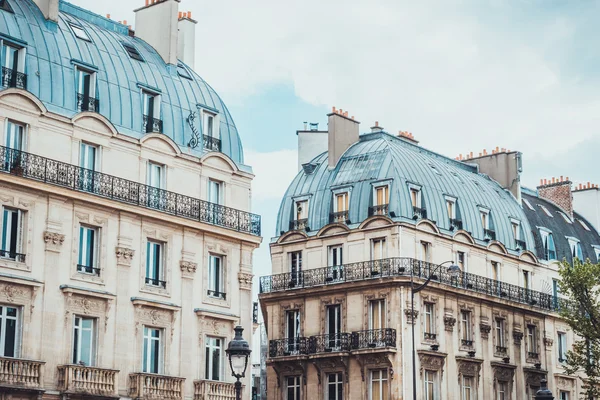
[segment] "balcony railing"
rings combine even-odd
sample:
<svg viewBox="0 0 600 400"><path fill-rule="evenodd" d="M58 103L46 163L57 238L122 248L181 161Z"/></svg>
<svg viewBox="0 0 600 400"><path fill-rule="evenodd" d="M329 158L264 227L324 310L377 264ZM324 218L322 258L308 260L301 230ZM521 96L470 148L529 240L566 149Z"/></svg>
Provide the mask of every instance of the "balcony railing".
<svg viewBox="0 0 600 400"><path fill-rule="evenodd" d="M369 207L369 216L381 215L386 216L389 214L389 204L384 204L380 205L376 205Z"/></svg>
<svg viewBox="0 0 600 400"><path fill-rule="evenodd" d="M461 345L467 347L472 347L473 345L473 340L465 339L461 339Z"/></svg>
<svg viewBox="0 0 600 400"><path fill-rule="evenodd" d="M387 328L385 329L376 329L353 332L351 336L351 349L360 349L396 347L396 329Z"/></svg>
<svg viewBox="0 0 600 400"><path fill-rule="evenodd" d="M516 239L515 242L516 247L522 250L526 250L527 248L526 242L524 240L520 240Z"/></svg>
<svg viewBox="0 0 600 400"><path fill-rule="evenodd" d="M350 350L350 333L335 333L333 334L328 334L316 336L312 336L308 338L308 353L311 354L333 352L346 352Z"/></svg>
<svg viewBox="0 0 600 400"><path fill-rule="evenodd" d="M62 392L78 394L82 394L100 396L118 396L116 379L119 371L115 370L77 365L63 365L58 367L58 389Z"/></svg>
<svg viewBox="0 0 600 400"><path fill-rule="evenodd" d="M36 155L0 146L0 171L6 172L34 180L83 192L87 192L105 198L150 209L156 210L183 218L194 220L258 236L261 234L261 220L260 216L176 193L152 187L132 181L86 169L74 165L61 162Z"/></svg>
<svg viewBox="0 0 600 400"><path fill-rule="evenodd" d="M163 124L162 120L154 118L152 118L147 115L143 115L143 131L147 133L158 132L163 132Z"/></svg>
<svg viewBox="0 0 600 400"><path fill-rule="evenodd" d="M0 250L0 258L10 259L15 261L24 263L26 259L26 255L7 250Z"/></svg>
<svg viewBox="0 0 600 400"><path fill-rule="evenodd" d="M424 332L424 339L427 340L436 340L437 338L437 334L428 332Z"/></svg>
<svg viewBox="0 0 600 400"><path fill-rule="evenodd" d="M290 229L291 231L296 230L308 230L308 219L306 218L304 219L294 220L290 221Z"/></svg>
<svg viewBox="0 0 600 400"><path fill-rule="evenodd" d="M427 212L425 208L421 208L419 207L413 206L413 219L421 219L419 218L426 219L427 217Z"/></svg>
<svg viewBox="0 0 600 400"><path fill-rule="evenodd" d="M503 346L496 346L495 349L496 349L496 353L502 355L506 355L507 353L507 347Z"/></svg>
<svg viewBox="0 0 600 400"><path fill-rule="evenodd" d="M215 381L205 380L201 380L197 381L194 381L194 400L235 400L235 387L233 383Z"/></svg>
<svg viewBox="0 0 600 400"><path fill-rule="evenodd" d="M257 324L258 322L258 302L253 302L253 323Z"/></svg>
<svg viewBox="0 0 600 400"><path fill-rule="evenodd" d="M35 389L41 387L42 375L42 368L45 362L13 358L0 357L0 386L6 385L14 387Z"/></svg>
<svg viewBox="0 0 600 400"><path fill-rule="evenodd" d="M456 229L460 230L463 229L463 225L462 220L458 219L454 219L452 218L449 220L451 229L455 228Z"/></svg>
<svg viewBox="0 0 600 400"><path fill-rule="evenodd" d="M146 277L145 280L146 285L161 287L166 289L166 281L160 280L156 278L154 278Z"/></svg>
<svg viewBox="0 0 600 400"><path fill-rule="evenodd" d="M297 355L303 355L307 354L307 341L305 337L297 337L293 338L286 338L280 339L270 340L269 345L269 357L277 357Z"/></svg>
<svg viewBox="0 0 600 400"><path fill-rule="evenodd" d="M488 229L484 229L484 238L487 239L492 240L496 240L496 233L494 230Z"/></svg>
<svg viewBox="0 0 600 400"><path fill-rule="evenodd" d="M536 352L528 352L527 354L529 359L537 359L539 358L539 354Z"/></svg>
<svg viewBox="0 0 600 400"><path fill-rule="evenodd" d="M345 224L350 222L349 219L349 212L347 209L346 211L342 211L330 213L330 223L341 223Z"/></svg>
<svg viewBox="0 0 600 400"><path fill-rule="evenodd" d="M14 70L6 67L2 67L2 86L7 87L13 88L17 88L25 90L27 89L27 75L23 73Z"/></svg>
<svg viewBox="0 0 600 400"><path fill-rule="evenodd" d="M99 100L96 98L88 95L88 96L77 92L77 109L81 111L99 112Z"/></svg>
<svg viewBox="0 0 600 400"><path fill-rule="evenodd" d="M438 269L438 265L410 258L390 258L378 260L359 262L333 267L328 267L305 270L293 273L286 273L261 277L260 282L260 293L268 293L314 287L325 285L362 281L381 278L398 277L410 278L412 273L416 279L427 279L432 271ZM549 294L524 288L519 286L469 273L463 272L457 277L453 277L444 270L432 276L432 281L459 289L512 301L548 311L557 311L561 308L569 306L568 301ZM336 279L332 279L335 273Z"/></svg>
<svg viewBox="0 0 600 400"><path fill-rule="evenodd" d="M226 293L213 290L207 290L207 292L208 296L225 300L226 298Z"/></svg>
<svg viewBox="0 0 600 400"><path fill-rule="evenodd" d="M134 373L129 375L129 397L142 400L157 400L162 399L183 400L183 384L185 378L174 377L155 374L143 373Z"/></svg>
<svg viewBox="0 0 600 400"><path fill-rule="evenodd" d="M202 135L203 137L203 143L204 149L208 149L207 150L220 152L221 150L221 140L218 138L212 136L206 135Z"/></svg>
<svg viewBox="0 0 600 400"><path fill-rule="evenodd" d="M100 276L100 269L95 267L82 265L78 264L77 267L77 271L82 273L91 274L98 276Z"/></svg>

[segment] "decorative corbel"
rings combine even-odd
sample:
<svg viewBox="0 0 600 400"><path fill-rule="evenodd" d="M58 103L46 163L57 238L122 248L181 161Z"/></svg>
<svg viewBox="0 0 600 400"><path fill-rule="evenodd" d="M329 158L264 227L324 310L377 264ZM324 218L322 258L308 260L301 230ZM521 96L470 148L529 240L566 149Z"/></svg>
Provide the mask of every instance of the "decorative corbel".
<svg viewBox="0 0 600 400"><path fill-rule="evenodd" d="M322 371L318 364L314 359L312 362L312 363L316 370L317 370L318 384L319 385L323 384L322 383L321 381L322 379Z"/></svg>

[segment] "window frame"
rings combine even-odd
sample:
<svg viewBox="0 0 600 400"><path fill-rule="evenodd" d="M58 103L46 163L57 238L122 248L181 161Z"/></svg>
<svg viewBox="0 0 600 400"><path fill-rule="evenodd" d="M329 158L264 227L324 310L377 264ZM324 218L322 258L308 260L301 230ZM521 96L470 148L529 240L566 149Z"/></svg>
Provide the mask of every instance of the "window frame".
<svg viewBox="0 0 600 400"><path fill-rule="evenodd" d="M424 394L424 399L427 400L432 399L439 400L438 372L438 371L429 370L425 369L423 374ZM432 392L430 397L429 389L430 385Z"/></svg>
<svg viewBox="0 0 600 400"><path fill-rule="evenodd" d="M161 115L161 105L162 97L161 93L150 89L145 87L141 87L142 112L142 116L151 117L156 120L162 120ZM151 97L152 99L152 116L149 112L150 110L149 103ZM148 123L152 123L150 120Z"/></svg>
<svg viewBox="0 0 600 400"><path fill-rule="evenodd" d="M97 72L93 70L79 65L75 65L74 69L75 73L76 89L76 93L79 95L85 95L85 87L84 83L86 74L90 76L90 83L88 93L89 98L96 99L97 85Z"/></svg>
<svg viewBox="0 0 600 400"><path fill-rule="evenodd" d="M344 400L344 389L343 372L331 372L326 375L327 378L325 395L325 399L328 400L333 398L335 400ZM331 396L331 389L332 385L334 388L334 394L335 395ZM332 383L331 377L334 376L335 378ZM341 397L340 394L340 389L341 391Z"/></svg>
<svg viewBox="0 0 600 400"><path fill-rule="evenodd" d="M225 299L225 270L224 266L225 262L225 256L218 254L209 253L208 266L208 286L207 293L209 297L220 299ZM216 260L219 263L215 263ZM209 293L212 291L214 293Z"/></svg>
<svg viewBox="0 0 600 400"><path fill-rule="evenodd" d="M79 229L78 254L77 271L82 274L98 276L100 275L99 262L100 238L101 232L99 227L92 226L85 224L80 224ZM90 237L89 233L91 233L92 241L91 246L88 242ZM91 250L91 260L88 260L88 255ZM83 263L89 261L91 265L89 265ZM91 269L91 272L88 272L87 269ZM88 235L84 235L87 230Z"/></svg>
<svg viewBox="0 0 600 400"><path fill-rule="evenodd" d="M369 377L368 398L369 400L384 399L389 396L388 379L388 369L369 369ZM374 396L374 382L379 382L379 392L375 398ZM379 377L374 377L374 373L378 372Z"/></svg>
<svg viewBox="0 0 600 400"><path fill-rule="evenodd" d="M576 238L566 236L566 237L568 241L571 255L573 260L574 260L576 256L580 261L584 261L583 256L583 248L582 248L580 240Z"/></svg>
<svg viewBox="0 0 600 400"><path fill-rule="evenodd" d="M456 253L456 263L460 268L461 272L468 272L467 261L467 253L464 251L457 250ZM461 254L462 256L462 262L461 259Z"/></svg>
<svg viewBox="0 0 600 400"><path fill-rule="evenodd" d="M302 400L302 375L291 375L285 377L285 400ZM289 396L290 392L290 388L293 390L293 397ZM290 379L293 379L293 383L291 387L290 385Z"/></svg>
<svg viewBox="0 0 600 400"><path fill-rule="evenodd" d="M380 237L378 238L373 238L370 240L371 248L371 261L382 260L387 258L387 241L385 237ZM381 257L376 259L377 252L379 252Z"/></svg>
<svg viewBox="0 0 600 400"><path fill-rule="evenodd" d="M1 212L0 217L0 248L5 254L8 253L8 256L4 256L0 255L0 259L6 259L16 261L19 259L18 254L24 254L24 242L25 244L24 235L24 224L26 211L16 208L2 206L0 209ZM17 217L16 228L16 233L12 232L13 228L12 224L14 216L15 213ZM10 257L11 250L10 249L13 245L13 241L14 239L15 255L14 259ZM10 220L11 227L7 222L7 214L12 214ZM7 244L7 232L10 232L10 243ZM17 234L15 238L13 238L13 234Z"/></svg>
<svg viewBox="0 0 600 400"><path fill-rule="evenodd" d="M545 206L541 204L537 204L547 217L554 218L552 214Z"/></svg>
<svg viewBox="0 0 600 400"><path fill-rule="evenodd" d="M530 210L535 212L535 210L531 203L526 198L522 198L522 200L525 204Z"/></svg>
<svg viewBox="0 0 600 400"><path fill-rule="evenodd" d="M28 124L6 118L6 127L4 131L4 146L9 149L17 151L25 151L26 149L27 142ZM18 142L18 146L14 146L16 142Z"/></svg>
<svg viewBox="0 0 600 400"><path fill-rule="evenodd" d="M83 26L76 24L72 22L68 22L68 24L71 30L75 37L82 40L93 43L92 39L91 38Z"/></svg>
<svg viewBox="0 0 600 400"><path fill-rule="evenodd" d="M490 222L491 218L491 212L488 208L479 207L480 217L480 222L482 223L482 227L484 231L487 230L491 230L490 226L491 226Z"/></svg>
<svg viewBox="0 0 600 400"><path fill-rule="evenodd" d="M142 372L147 373L162 374L164 370L164 329L147 325L143 325L143 331ZM148 367L151 363L152 359L151 354L152 350L152 344L156 341L158 342L157 371L153 372ZM150 331L158 331L158 339L149 335Z"/></svg>
<svg viewBox="0 0 600 400"><path fill-rule="evenodd" d="M472 326L472 315L471 311L465 309L461 309L460 312L461 336L461 340L473 341Z"/></svg>
<svg viewBox="0 0 600 400"><path fill-rule="evenodd" d="M85 366L96 366L97 348L98 339L97 341L97 318L87 317L89 316L73 315L73 322L72 359L74 365L78 364L82 361L85 363ZM93 324L90 330L90 356L89 363L81 359L81 349L83 340L82 339L85 330L87 329L83 327L83 320L89 320ZM78 318L80 321L80 325L77 325Z"/></svg>
<svg viewBox="0 0 600 400"><path fill-rule="evenodd" d="M505 332L506 320L505 318L495 318L495 323L494 327L496 338L495 342L497 347L507 347L506 344L506 336Z"/></svg>
<svg viewBox="0 0 600 400"><path fill-rule="evenodd" d="M567 336L566 332L558 331L557 334L557 350L558 360L559 364L562 364L566 362L567 342Z"/></svg>
<svg viewBox="0 0 600 400"><path fill-rule="evenodd" d="M461 376L461 399L464 400L476 400L477 396L476 384L476 380L474 376L466 375L468 376L462 375ZM470 381L468 387L465 383L468 378ZM465 396L467 387L470 395L466 396Z"/></svg>
<svg viewBox="0 0 600 400"><path fill-rule="evenodd" d="M456 220L457 218L457 198L451 196L445 195L446 209L448 216L449 219Z"/></svg>
<svg viewBox="0 0 600 400"><path fill-rule="evenodd" d="M372 202L373 206L384 206L389 205L390 193L390 187L389 183L381 183L377 184L373 184L372 196ZM385 199L381 204L379 201L379 191L382 191L382 195L381 197Z"/></svg>
<svg viewBox="0 0 600 400"><path fill-rule="evenodd" d="M537 326L532 324L528 324L527 326L526 337L526 351L529 353L538 353L538 337Z"/></svg>
<svg viewBox="0 0 600 400"><path fill-rule="evenodd" d="M208 178L208 201L213 204L220 205L224 205L224 182L216 179ZM216 196L216 201L214 200ZM216 190L216 195L215 193Z"/></svg>
<svg viewBox="0 0 600 400"><path fill-rule="evenodd" d="M12 60L13 62L11 66L9 62L9 58L6 54L9 48L13 50L16 54L17 60L17 68L16 72L25 74L26 63L25 61L27 53L27 47L23 45L12 42L3 38L0 38L0 59L2 62L0 66L5 67L14 71L14 57Z"/></svg>
<svg viewBox="0 0 600 400"><path fill-rule="evenodd" d="M207 335L205 341L205 379L213 381L225 381L225 360L224 355L225 343L225 339L221 337ZM218 350L219 352L218 358L219 362L218 371L218 378L214 380L214 367L213 363L215 358L208 356L207 352L209 352L211 355L213 350ZM217 341L220 341L218 345L213 343Z"/></svg>
<svg viewBox="0 0 600 400"><path fill-rule="evenodd" d="M202 109L202 131L204 135L213 138L220 139L220 131L218 128L218 113L204 109ZM209 121L213 121L210 124Z"/></svg>
<svg viewBox="0 0 600 400"><path fill-rule="evenodd" d="M374 299L368 301L368 330L372 330L385 329L387 325L386 306L386 299ZM379 320L379 326L377 326L374 316L375 318L376 314Z"/></svg>
<svg viewBox="0 0 600 400"><path fill-rule="evenodd" d="M148 160L147 165L147 174L146 185L151 188L165 190L166 184L166 165L156 162ZM158 178L159 182L158 186L154 186L153 181L156 177L154 176L153 169L158 170Z"/></svg>
<svg viewBox="0 0 600 400"><path fill-rule="evenodd" d="M21 307L16 306L3 303L0 303L0 356L10 358L20 358L22 328L21 319L22 311ZM13 356L6 355L6 342L7 326L8 320L15 321ZM16 317L8 316L7 312L9 308L15 310Z"/></svg>
<svg viewBox="0 0 600 400"><path fill-rule="evenodd" d="M132 59L142 62L146 62L144 58L141 54L136 46L130 43L124 42L126 41L121 41L121 45L126 54Z"/></svg>
<svg viewBox="0 0 600 400"><path fill-rule="evenodd" d="M166 287L165 270L166 243L151 238L147 238L146 245L146 257L144 281L146 286L157 287L162 287L161 282L165 282ZM154 261L154 257L156 257L156 248L160 248L160 253L158 257L158 276L150 276L155 274L149 274L151 265L150 262L152 257L152 265L156 270L156 261ZM158 281L158 284L154 284L153 281ZM148 283L149 278L152 283Z"/></svg>
<svg viewBox="0 0 600 400"><path fill-rule="evenodd" d="M544 250L544 259L547 261L553 261L557 260L557 255L556 246L553 235L552 231L545 228L539 228L539 230L542 243ZM554 255L551 258L551 252Z"/></svg>
<svg viewBox="0 0 600 400"><path fill-rule="evenodd" d="M350 191L342 191L334 193L333 194L333 205L334 213L343 212L349 212L350 198ZM342 203L343 209L340 209L339 204L340 206L338 199L340 198L342 199Z"/></svg>
<svg viewBox="0 0 600 400"><path fill-rule="evenodd" d="M436 322L436 303L430 302L423 302L423 313L424 317L423 324L423 330L424 334L430 334L437 335Z"/></svg>

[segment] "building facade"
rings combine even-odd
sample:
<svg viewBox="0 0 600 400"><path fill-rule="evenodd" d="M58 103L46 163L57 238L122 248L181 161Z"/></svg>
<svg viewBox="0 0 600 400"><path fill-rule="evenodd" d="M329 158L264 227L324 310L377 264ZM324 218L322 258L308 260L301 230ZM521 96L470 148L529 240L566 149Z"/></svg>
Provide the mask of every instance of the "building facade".
<svg viewBox="0 0 600 400"><path fill-rule="evenodd" d="M543 182L536 190L521 188L522 154L502 149L452 160L421 147L410 132L391 136L375 123L370 133L359 135L359 124L345 112L334 109L328 116L328 131L314 133L328 136L327 146L319 148L311 141L312 154L299 154L305 161L284 197L279 213L276 237L271 240L272 276L261 277L259 297L269 339L267 398L279 400L322 399L413 399L413 388L419 400L531 399L545 377L558 400L577 399L581 391L581 381L564 373L565 353L574 340L573 333L556 313L563 302L558 291L558 260L587 259L598 263L600 236L572 206L571 183L567 178ZM460 267L460 274L449 274L448 267L453 264ZM311 134L306 131L298 134L299 142ZM427 286L413 295L413 289L427 282Z"/></svg>
<svg viewBox="0 0 600 400"><path fill-rule="evenodd" d="M125 25L59 0L0 0L0 38L2 73L0 104L0 399L234 399L233 381L225 353L235 325L243 326L246 340L253 340L252 253L260 244L260 217L251 213L252 169L244 163L242 144L232 117L215 91L192 70L195 23L190 13L179 12L179 0L149 1L136 11L136 33ZM251 398L250 372L244 380L244 398Z"/></svg>

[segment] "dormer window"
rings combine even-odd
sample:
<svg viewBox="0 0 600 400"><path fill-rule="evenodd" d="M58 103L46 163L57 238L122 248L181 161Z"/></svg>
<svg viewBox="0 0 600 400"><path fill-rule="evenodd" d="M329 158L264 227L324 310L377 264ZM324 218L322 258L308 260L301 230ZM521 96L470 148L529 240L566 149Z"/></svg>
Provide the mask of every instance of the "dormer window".
<svg viewBox="0 0 600 400"><path fill-rule="evenodd" d="M544 228L540 228L540 234L542 242L544 249L544 253L543 257L548 261L552 260L556 260L556 249L553 237L552 232Z"/></svg>
<svg viewBox="0 0 600 400"><path fill-rule="evenodd" d="M160 119L161 94L147 90L142 90L143 131L147 133L156 132L162 132L162 122Z"/></svg>
<svg viewBox="0 0 600 400"><path fill-rule="evenodd" d="M462 222L458 215L458 211L457 198L449 196L445 196L446 205L447 213L449 220L449 224L450 230L459 229L463 229Z"/></svg>
<svg viewBox="0 0 600 400"><path fill-rule="evenodd" d="M203 110L202 113L203 143L205 149L213 151L221 151L221 144L218 120L218 114L207 110Z"/></svg>
<svg viewBox="0 0 600 400"><path fill-rule="evenodd" d="M547 216L553 218L553 216L550 212L544 205L538 204L538 205L544 212Z"/></svg>
<svg viewBox="0 0 600 400"><path fill-rule="evenodd" d="M389 209L389 184L379 184L373 187L373 205L370 209L369 215L388 215Z"/></svg>
<svg viewBox="0 0 600 400"><path fill-rule="evenodd" d="M597 262L600 262L600 246L594 245L593 248L594 248L594 252L596 256L597 260Z"/></svg>
<svg viewBox="0 0 600 400"><path fill-rule="evenodd" d="M533 211L534 211L534 209L530 202L527 199L523 198L522 200L523 202L527 207L528 208Z"/></svg>
<svg viewBox="0 0 600 400"><path fill-rule="evenodd" d="M26 89L27 85L27 76L24 74L25 70L25 55L26 49L25 47L16 45L0 39L0 46L2 51L0 55L0 59L2 60L2 86L15 88Z"/></svg>
<svg viewBox="0 0 600 400"><path fill-rule="evenodd" d="M80 111L87 111L98 112L98 105L96 97L96 73L77 66L75 70L77 82L76 81L77 93L77 109Z"/></svg>
<svg viewBox="0 0 600 400"><path fill-rule="evenodd" d="M350 193L347 191L342 191L334 193L334 199L333 209L332 222L339 222L344 223L348 221L349 213L349 197Z"/></svg>
<svg viewBox="0 0 600 400"><path fill-rule="evenodd" d="M570 218L564 213L560 211L558 211L558 214L562 216L561 217L566 221L564 222L571 224L572 222Z"/></svg>
<svg viewBox="0 0 600 400"><path fill-rule="evenodd" d="M489 229L489 210L484 209L480 209L480 216L482 224L484 231Z"/></svg>
<svg viewBox="0 0 600 400"><path fill-rule="evenodd" d="M583 256L581 244L579 240L575 238L569 237L567 237L569 244L571 254L573 258L577 258L581 261L583 261Z"/></svg>
<svg viewBox="0 0 600 400"><path fill-rule="evenodd" d="M204 134L211 137L215 137L215 114L205 111L204 112L204 126L203 124L204 130Z"/></svg>
<svg viewBox="0 0 600 400"><path fill-rule="evenodd" d="M177 67L177 71L178 75L186 79L191 80L192 80L192 78L189 72L183 64L179 63L178 63Z"/></svg>
<svg viewBox="0 0 600 400"><path fill-rule="evenodd" d="M590 228L588 226L583 220L579 219L577 220L580 224L586 231L590 231Z"/></svg>
<svg viewBox="0 0 600 400"><path fill-rule="evenodd" d="M410 190L411 200L412 206L415 208L421 208L421 194L420 189L412 188Z"/></svg>
<svg viewBox="0 0 600 400"><path fill-rule="evenodd" d="M448 216L452 221L452 219L456 219L456 199L446 197L446 203Z"/></svg>
<svg viewBox="0 0 600 400"><path fill-rule="evenodd" d="M295 211L296 219L297 221L306 219L308 215L308 202L307 200L303 200L301 201L296 201L295 203L296 213Z"/></svg>
<svg viewBox="0 0 600 400"><path fill-rule="evenodd" d="M83 27L75 24L69 23L69 25L71 29L77 38L90 42L91 42L91 40L89 36L85 30L84 31Z"/></svg>
<svg viewBox="0 0 600 400"><path fill-rule="evenodd" d="M409 189L411 202L413 210L413 219L426 218L426 212L422 204L422 196L421 187L411 183L408 184Z"/></svg>

